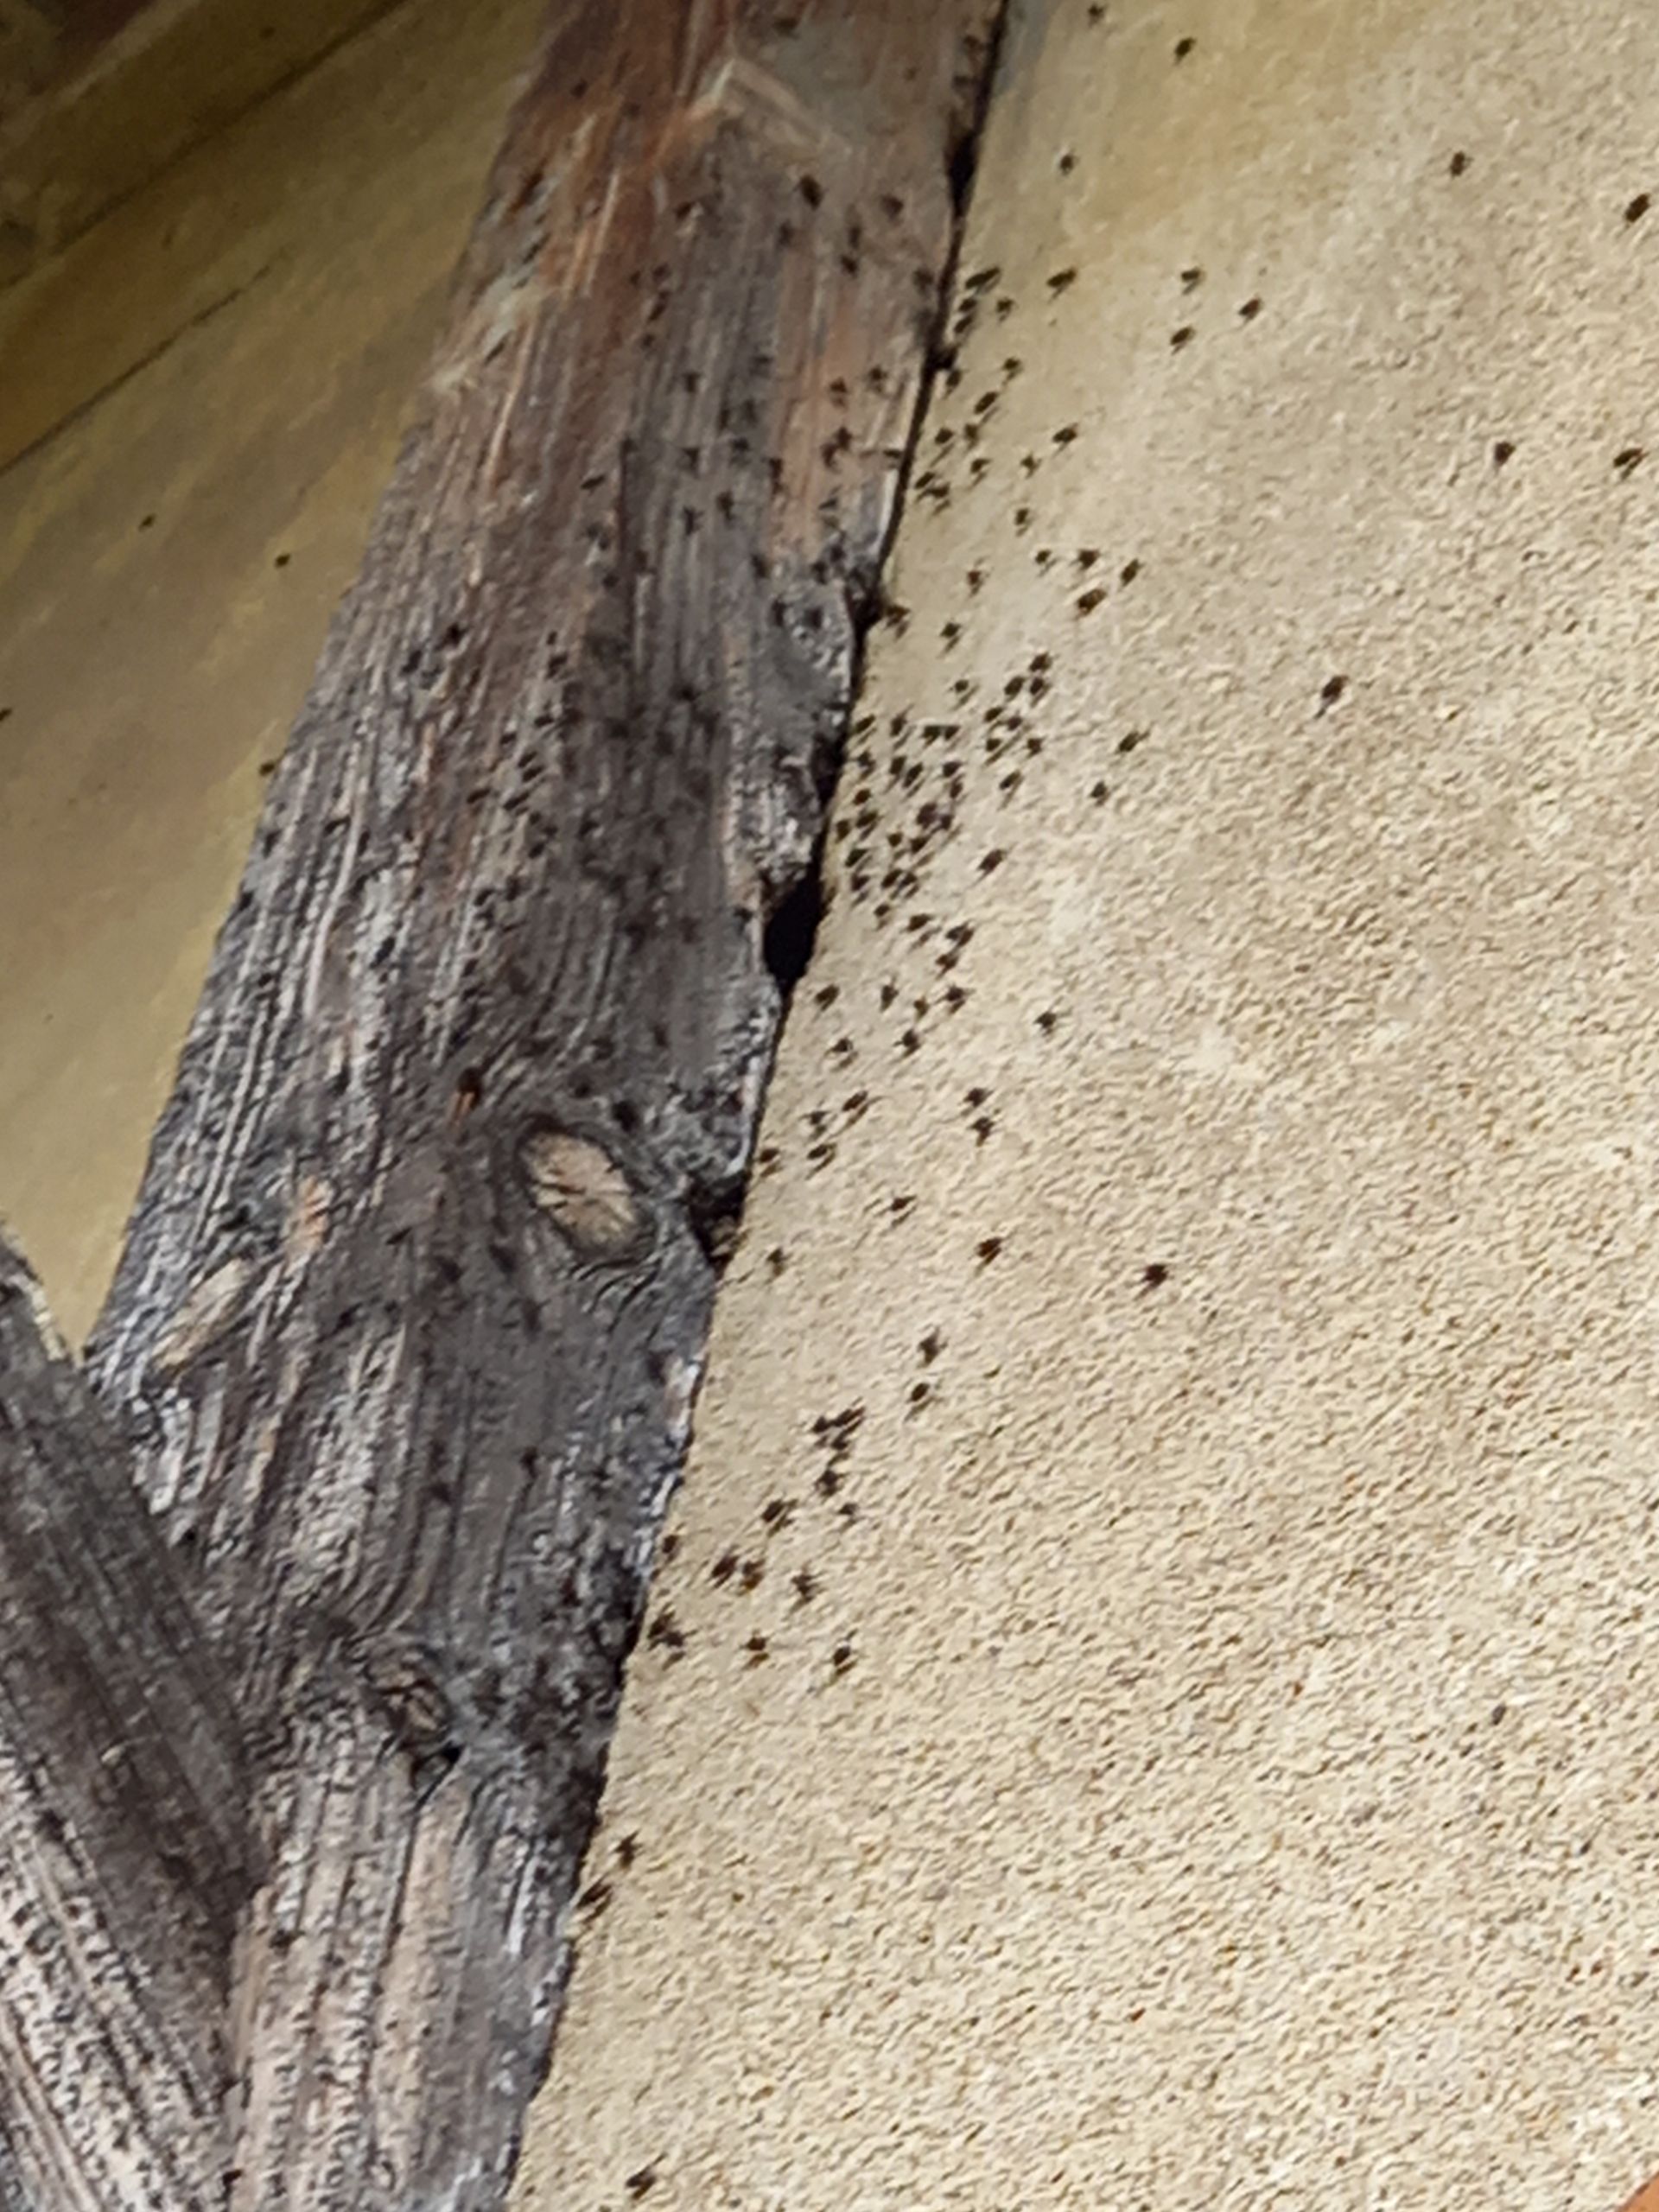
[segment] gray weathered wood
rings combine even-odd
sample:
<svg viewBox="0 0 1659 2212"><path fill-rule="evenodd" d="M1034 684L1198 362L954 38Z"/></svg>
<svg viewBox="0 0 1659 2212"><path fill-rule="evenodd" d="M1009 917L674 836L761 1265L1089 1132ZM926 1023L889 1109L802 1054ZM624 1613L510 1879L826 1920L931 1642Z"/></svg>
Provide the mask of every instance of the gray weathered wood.
<svg viewBox="0 0 1659 2212"><path fill-rule="evenodd" d="M568 1906L660 1513L683 1455L712 1294L748 1155L808 879L932 335L987 59L993 0L587 0L559 10L493 181L429 396L277 778L162 1122L90 1369L234 1687L268 1876L239 1923L230 2032L239 2126L225 2201L237 2212L481 2207L499 2202L526 2097L545 2063Z"/></svg>
<svg viewBox="0 0 1659 2212"><path fill-rule="evenodd" d="M226 2018L232 1941L257 1868L228 1675L200 1635L168 1549L134 1481L131 1463L80 1371L49 1332L32 1276L0 1238L0 1928L4 1979L0 2015L1 2128L13 2183L3 2198L67 2212L145 2212L205 2199L226 2162Z"/></svg>

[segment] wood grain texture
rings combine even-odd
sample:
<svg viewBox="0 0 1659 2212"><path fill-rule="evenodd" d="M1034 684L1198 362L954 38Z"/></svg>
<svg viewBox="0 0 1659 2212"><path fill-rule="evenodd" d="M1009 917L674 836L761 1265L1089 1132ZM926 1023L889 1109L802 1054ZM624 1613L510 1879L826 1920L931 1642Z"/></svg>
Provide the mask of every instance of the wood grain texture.
<svg viewBox="0 0 1659 2212"><path fill-rule="evenodd" d="M234 2212L482 2207L500 2202L526 2100L546 2063L569 1903L662 1510L682 1460L720 1258L730 1235L798 938L823 818L933 335L990 46L992 0L792 0L786 10L726 0L608 0L560 9L497 171L430 391L277 777L155 1144L125 1252L88 1364L234 1685L268 1877L239 1924L230 2026L238 2138L222 2202Z"/></svg>
<svg viewBox="0 0 1659 2212"><path fill-rule="evenodd" d="M71 2212L146 2212L204 2198L225 2164L226 2019L232 1937L257 1868L245 1816L247 1786L225 1672L199 1630L160 1530L141 1498L128 1457L76 1365L44 1325L37 1287L19 1258L0 1239L0 1587L5 1597L0 1651L0 1902L4 2002L0 2007L0 2164L12 2170L0 2202L32 2202Z"/></svg>

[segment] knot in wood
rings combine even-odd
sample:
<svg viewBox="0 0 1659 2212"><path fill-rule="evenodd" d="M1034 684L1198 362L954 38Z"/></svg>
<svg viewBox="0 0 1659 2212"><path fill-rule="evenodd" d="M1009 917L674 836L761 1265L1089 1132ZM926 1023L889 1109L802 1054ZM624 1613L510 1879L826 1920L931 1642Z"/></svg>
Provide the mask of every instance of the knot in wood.
<svg viewBox="0 0 1659 2212"><path fill-rule="evenodd" d="M616 1262L636 1255L645 1239L645 1220L625 1173L603 1148L591 1141L555 1128L544 1127L533 1131L524 1141L520 1158L531 1196L580 1255Z"/></svg>

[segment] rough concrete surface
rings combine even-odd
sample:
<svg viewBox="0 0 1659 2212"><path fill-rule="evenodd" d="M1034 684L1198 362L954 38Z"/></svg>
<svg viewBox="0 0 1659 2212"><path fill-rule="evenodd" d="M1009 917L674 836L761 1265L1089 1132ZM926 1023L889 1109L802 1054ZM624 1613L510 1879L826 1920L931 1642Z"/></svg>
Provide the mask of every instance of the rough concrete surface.
<svg viewBox="0 0 1659 2212"><path fill-rule="evenodd" d="M1659 1662L1659 1388L1656 1388L1659 481L1659 13L1630 2L1069 0L1017 16L970 223L958 381L938 394L896 556L897 625L880 633L831 846L832 902L785 1038L742 1249L727 1279L696 1448L632 1680L582 1908L570 2008L523 2164L518 2212L933 2207L1430 2208L1608 2212L1659 2163L1659 1778L1650 1723Z"/></svg>
<svg viewBox="0 0 1659 2212"><path fill-rule="evenodd" d="M355 570L404 415L433 345L452 267L472 225L520 66L531 51L543 0L408 0L319 67L197 149L0 301L0 1203L40 1272L62 1325L79 1337L94 1314L219 923L233 893L271 761L303 696L331 611Z"/></svg>

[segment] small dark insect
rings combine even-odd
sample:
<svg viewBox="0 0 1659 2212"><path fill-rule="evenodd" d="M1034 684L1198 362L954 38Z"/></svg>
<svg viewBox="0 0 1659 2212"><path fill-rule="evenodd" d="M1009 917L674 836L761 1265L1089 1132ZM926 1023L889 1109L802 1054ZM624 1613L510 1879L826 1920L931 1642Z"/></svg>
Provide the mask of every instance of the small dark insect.
<svg viewBox="0 0 1659 2212"><path fill-rule="evenodd" d="M686 1648L687 1639L685 1633L678 1625L671 1609L664 1608L653 1619L647 1630L647 1643L652 1648L663 1649L671 1660L682 1655Z"/></svg>
<svg viewBox="0 0 1659 2212"><path fill-rule="evenodd" d="M916 1201L913 1194L894 1195L889 1203L889 1211L893 1216L900 1217L907 1213L914 1207Z"/></svg>
<svg viewBox="0 0 1659 2212"><path fill-rule="evenodd" d="M1105 590L1099 587L1092 587L1078 595L1075 602L1077 611L1083 615L1091 613L1103 601L1107 595Z"/></svg>
<svg viewBox="0 0 1659 2212"><path fill-rule="evenodd" d="M1469 164L1469 157L1465 152L1459 149L1451 156L1448 164L1449 174L1454 177L1460 176L1465 173Z"/></svg>
<svg viewBox="0 0 1659 2212"><path fill-rule="evenodd" d="M839 986L833 982L821 987L815 994L815 1002L821 1007L828 1007L835 1003L839 995Z"/></svg>
<svg viewBox="0 0 1659 2212"><path fill-rule="evenodd" d="M994 849L988 851L982 858L980 864L980 873L988 874L995 871L1001 865L1005 855L1001 849Z"/></svg>
<svg viewBox="0 0 1659 2212"><path fill-rule="evenodd" d="M1126 586L1133 582L1141 571L1141 563L1138 557L1131 559L1125 563L1120 571L1120 584Z"/></svg>
<svg viewBox="0 0 1659 2212"><path fill-rule="evenodd" d="M644 2197L655 2184L658 2177L654 2167L647 2165L638 2170L626 2178L625 2188L629 2195L636 2199Z"/></svg>
<svg viewBox="0 0 1659 2212"><path fill-rule="evenodd" d="M1628 478L1645 458L1645 448L1637 445L1630 445L1621 449L1614 457L1614 467L1623 476Z"/></svg>
<svg viewBox="0 0 1659 2212"><path fill-rule="evenodd" d="M1170 1271L1166 1264L1160 1262L1154 1262L1146 1265L1142 1274L1142 1286L1144 1290L1152 1290L1161 1287L1167 1281Z"/></svg>
<svg viewBox="0 0 1659 2212"><path fill-rule="evenodd" d="M1090 25L1097 25L1104 20L1107 12L1104 0L1089 0L1086 16Z"/></svg>
<svg viewBox="0 0 1659 2212"><path fill-rule="evenodd" d="M977 1257L982 1264L989 1264L1001 1252L1004 1240L999 1236L988 1236L980 1241L976 1249Z"/></svg>
<svg viewBox="0 0 1659 2212"><path fill-rule="evenodd" d="M1071 174L1076 166L1076 155L1069 151L1061 154L1058 158L1057 166L1060 174L1064 175Z"/></svg>
<svg viewBox="0 0 1659 2212"><path fill-rule="evenodd" d="M918 1032L913 1027L909 1027L902 1034L899 1041L902 1051L906 1054L912 1054L918 1050L921 1040Z"/></svg>
<svg viewBox="0 0 1659 2212"><path fill-rule="evenodd" d="M787 1255L784 1247L773 1247L766 1255L766 1263L769 1273L775 1279L782 1274L787 1265Z"/></svg>
<svg viewBox="0 0 1659 2212"><path fill-rule="evenodd" d="M1077 272L1075 266L1069 266L1051 273L1046 281L1048 289L1052 296L1058 296L1075 283Z"/></svg>
<svg viewBox="0 0 1659 2212"><path fill-rule="evenodd" d="M1241 320L1247 321L1252 321L1261 312L1262 302L1259 296L1253 296L1242 303L1238 310Z"/></svg>
<svg viewBox="0 0 1659 2212"><path fill-rule="evenodd" d="M1340 674L1334 674L1326 679L1321 688L1319 696L1323 707L1330 707L1338 702L1344 693L1347 683L1346 677Z"/></svg>
<svg viewBox="0 0 1659 2212"><path fill-rule="evenodd" d="M768 1656L768 1642L765 1635L758 1630L752 1633L746 1642L744 1648L748 1654L747 1665L753 1668L765 1662Z"/></svg>
<svg viewBox="0 0 1659 2212"><path fill-rule="evenodd" d="M1096 782L1090 788L1090 796L1092 801L1097 805L1104 805L1109 795L1109 787L1103 780Z"/></svg>
<svg viewBox="0 0 1659 2212"><path fill-rule="evenodd" d="M1495 467L1501 467L1506 464L1512 456L1516 449L1513 442L1506 439L1499 439L1494 442L1492 448L1492 460Z"/></svg>
<svg viewBox="0 0 1659 2212"><path fill-rule="evenodd" d="M1640 220L1649 210L1651 203L1649 195L1646 191L1637 194L1626 205L1624 211L1624 219L1626 224L1632 225Z"/></svg>
<svg viewBox="0 0 1659 2212"><path fill-rule="evenodd" d="M909 1402L912 1408L918 1408L927 1402L931 1395L931 1386L925 1381L919 1381L912 1387L909 1395Z"/></svg>
<svg viewBox="0 0 1659 2212"><path fill-rule="evenodd" d="M1146 732L1139 730L1132 730L1128 732L1120 739L1116 748L1120 754L1128 754L1145 741Z"/></svg>
<svg viewBox="0 0 1659 2212"><path fill-rule="evenodd" d="M1177 63L1186 59L1195 48L1196 41L1192 35L1185 35L1177 41L1173 48L1173 57Z"/></svg>
<svg viewBox="0 0 1659 2212"><path fill-rule="evenodd" d="M612 1886L609 1882L601 1878L588 1885L578 1897L576 1901L577 1910L591 1911L596 1915L606 1908L612 1897Z"/></svg>
<svg viewBox="0 0 1659 2212"><path fill-rule="evenodd" d="M1203 280L1204 272L1202 268L1196 265L1183 269L1180 272L1179 281L1183 290L1189 293L1197 289Z"/></svg>
<svg viewBox="0 0 1659 2212"><path fill-rule="evenodd" d="M932 1329L919 1341L918 1347L924 1364L931 1364L944 1347L944 1338L937 1327Z"/></svg>
<svg viewBox="0 0 1659 2212"><path fill-rule="evenodd" d="M816 208L821 205L823 198L823 189L817 178L809 174L799 178L798 188L802 198L809 207Z"/></svg>
<svg viewBox="0 0 1659 2212"><path fill-rule="evenodd" d="M1190 344L1196 334L1193 326L1180 326L1172 333L1169 340L1172 350L1181 350Z"/></svg>
<svg viewBox="0 0 1659 2212"><path fill-rule="evenodd" d="M970 593L977 593L982 588L985 580L985 571L980 568L971 568L966 573L965 580Z"/></svg>
<svg viewBox="0 0 1659 2212"><path fill-rule="evenodd" d="M798 1604L808 1604L817 1593L820 1586L810 1569L802 1568L791 1578Z"/></svg>
<svg viewBox="0 0 1659 2212"><path fill-rule="evenodd" d="M764 1525L772 1529L786 1525L792 1515L793 1508L789 1500L773 1497L763 1509L761 1517Z"/></svg>
<svg viewBox="0 0 1659 2212"><path fill-rule="evenodd" d="M741 1562L739 1576L740 1587L745 1594L751 1594L758 1587L764 1578L765 1569L763 1561L758 1560L747 1560Z"/></svg>
<svg viewBox="0 0 1659 2212"><path fill-rule="evenodd" d="M634 1864L638 1856L639 1845L637 1834L632 1832L619 1838L615 1847L617 1859L625 1871L631 1868Z"/></svg>
<svg viewBox="0 0 1659 2212"><path fill-rule="evenodd" d="M1036 1025L1046 1036L1052 1033L1058 1018L1055 1011L1050 1009L1039 1013L1036 1018Z"/></svg>
<svg viewBox="0 0 1659 2212"><path fill-rule="evenodd" d="M1053 444L1063 448L1074 442L1078 435L1078 427L1074 423L1061 426L1052 434Z"/></svg>
<svg viewBox="0 0 1659 2212"><path fill-rule="evenodd" d="M737 1555L734 1551L728 1549L715 1561L710 1570L710 1580L719 1586L727 1582L735 1573L739 1563Z"/></svg>
<svg viewBox="0 0 1659 2212"><path fill-rule="evenodd" d="M1032 518L1032 509L1027 505L1020 505L1014 511L1013 518L1016 530L1022 531L1028 526Z"/></svg>
<svg viewBox="0 0 1659 2212"><path fill-rule="evenodd" d="M844 1641L834 1648L831 1656L831 1667L835 1674L841 1675L849 1670L854 1662L854 1652L851 1642Z"/></svg>

